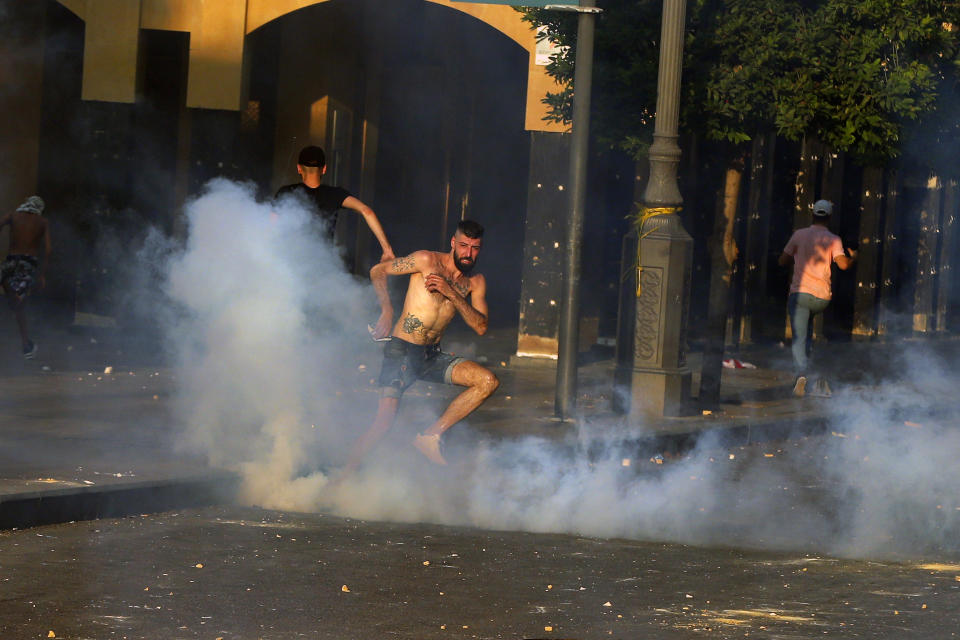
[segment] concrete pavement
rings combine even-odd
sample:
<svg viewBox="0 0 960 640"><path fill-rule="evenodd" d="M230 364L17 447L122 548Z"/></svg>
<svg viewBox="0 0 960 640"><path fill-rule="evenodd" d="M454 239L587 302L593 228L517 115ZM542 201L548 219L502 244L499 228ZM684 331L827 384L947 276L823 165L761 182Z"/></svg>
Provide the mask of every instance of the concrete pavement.
<svg viewBox="0 0 960 640"><path fill-rule="evenodd" d="M316 514L300 514L231 507L194 510L0 532L0 634L3 638L273 640L300 638L341 640L348 638L468 639L473 638L597 640L603 638L631 640L854 638L876 640L956 638L960 627L960 565L948 558L906 562L844 560L804 551L781 552L586 538L574 535L492 531L466 527L357 521Z"/></svg>
<svg viewBox="0 0 960 640"><path fill-rule="evenodd" d="M177 426L170 410L171 393L176 384L175 372L168 368L156 343L134 338L122 330L74 328L64 324L38 331L40 352L36 360L25 362L18 355L12 319L6 316L0 326L0 386L0 527L6 528L207 504L229 499L237 479L230 473L207 467L205 461L175 449ZM721 410L705 414L694 410L686 417L657 419L644 426L642 433L611 412L612 362L609 353L594 353L591 362L581 366L578 405L582 412L581 424L603 423L607 433L621 425L627 445L650 451L674 449L704 431L720 431L729 441L742 443L822 428L828 417L829 400L792 397L788 349L776 345L743 350L737 358L757 364L757 369L724 369ZM489 438L562 435L572 426L553 419L555 369L542 363L510 364L516 334L510 330L493 331L480 338L452 329L451 341L460 344L466 355L485 361L503 381L500 390L468 420L471 427ZM871 385L883 369L897 368L903 345L846 344L820 348L835 385ZM956 353L959 341L947 340L937 344L936 350ZM442 403L442 388L433 401ZM698 353L690 354L694 369Z"/></svg>
<svg viewBox="0 0 960 640"><path fill-rule="evenodd" d="M37 358L28 362L19 357L13 322L3 322L0 343L0 417L0 528L21 527L219 502L228 497L235 482L233 475L207 466L204 460L175 449L177 425L171 420L168 403L173 380L156 346L132 339L118 330L94 330L61 324L58 328L40 328L35 339L40 346Z"/></svg>
<svg viewBox="0 0 960 640"><path fill-rule="evenodd" d="M123 332L64 329L44 331L37 361L0 360L0 638L111 638L229 639L356 638L692 639L697 638L954 638L960 625L960 564L951 502L925 504L897 513L942 517L942 526L914 546L886 530L893 551L906 547L912 553L859 560L827 556L846 514L878 508L867 501L847 509L837 503L845 493L817 474L823 441L856 442L827 430L804 445L771 441L784 433L821 432L838 408L819 398L792 398L787 351L778 345L742 351L738 356L760 368L725 371L721 411L653 421L641 433L609 411L613 363L601 354L580 368L581 433L622 431L624 448L635 456L662 453L661 463L616 465L626 484L686 468L672 457L697 434L714 430L733 446L709 461L723 470L713 478L741 485L738 469L775 470L741 484L757 488L729 503L707 488L680 496L689 525L712 534L683 544L508 531L435 524L404 524L237 507L229 504L236 478L178 450L176 412L171 409L178 380L155 345L129 339ZM533 435L561 438L573 425L553 421L553 368L510 364L511 335L495 332L472 343L453 335L465 354L486 359L504 384L470 420L467 429L498 441ZM903 371L914 353L936 351L949 361L957 355L955 340L930 345L832 345L824 352L836 387L866 391ZM410 390L418 403L442 404L449 389L421 385ZM642 537L672 515L651 508L631 537ZM924 401L900 406L913 420L945 408ZM800 533L792 528L812 515L823 525ZM936 500L954 493L939 487ZM373 388L356 391L375 400ZM754 510L755 499L773 508Z"/></svg>

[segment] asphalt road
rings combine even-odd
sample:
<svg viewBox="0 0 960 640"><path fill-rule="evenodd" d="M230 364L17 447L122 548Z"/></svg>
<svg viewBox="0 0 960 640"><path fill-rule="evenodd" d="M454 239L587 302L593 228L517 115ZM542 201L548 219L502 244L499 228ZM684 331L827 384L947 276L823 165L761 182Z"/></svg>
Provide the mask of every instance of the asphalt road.
<svg viewBox="0 0 960 640"><path fill-rule="evenodd" d="M213 639L358 638L549 638L554 639L635 638L953 638L960 628L960 565L934 562L908 563L844 560L809 554L742 550L436 526L367 522L317 514L296 514L240 508L207 509L0 532L0 638L198 638Z"/></svg>

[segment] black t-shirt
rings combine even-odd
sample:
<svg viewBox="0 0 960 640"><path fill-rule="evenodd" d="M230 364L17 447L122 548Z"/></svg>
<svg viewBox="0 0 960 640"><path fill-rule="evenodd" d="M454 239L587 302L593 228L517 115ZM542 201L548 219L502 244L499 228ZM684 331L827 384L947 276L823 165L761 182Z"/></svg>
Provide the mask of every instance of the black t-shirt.
<svg viewBox="0 0 960 640"><path fill-rule="evenodd" d="M306 199L314 208L316 213L324 220L327 225L329 237L333 237L338 217L339 211L343 206L344 200L352 195L350 192L340 187L323 185L313 188L309 187L301 182L282 187L276 192L275 199L285 195L295 194Z"/></svg>

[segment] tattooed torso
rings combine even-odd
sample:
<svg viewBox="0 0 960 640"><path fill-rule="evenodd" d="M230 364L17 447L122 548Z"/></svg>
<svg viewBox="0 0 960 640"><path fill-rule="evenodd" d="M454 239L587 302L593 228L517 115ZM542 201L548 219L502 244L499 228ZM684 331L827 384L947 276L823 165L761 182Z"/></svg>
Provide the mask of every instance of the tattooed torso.
<svg viewBox="0 0 960 640"><path fill-rule="evenodd" d="M432 293L426 289L424 275L419 272L411 274L402 311L399 316L394 329L394 334L409 342L420 344L432 344L438 342L444 331L456 313L453 303L440 293ZM436 254L435 267L432 272L442 276L463 299L469 299L474 276L444 273L439 257L443 254ZM394 265L399 269L406 269L413 266L413 258L409 256L395 260Z"/></svg>
<svg viewBox="0 0 960 640"><path fill-rule="evenodd" d="M403 332L412 335L419 337L425 341L429 341L430 335L428 330L420 319L416 316L408 312L402 319L401 324Z"/></svg>

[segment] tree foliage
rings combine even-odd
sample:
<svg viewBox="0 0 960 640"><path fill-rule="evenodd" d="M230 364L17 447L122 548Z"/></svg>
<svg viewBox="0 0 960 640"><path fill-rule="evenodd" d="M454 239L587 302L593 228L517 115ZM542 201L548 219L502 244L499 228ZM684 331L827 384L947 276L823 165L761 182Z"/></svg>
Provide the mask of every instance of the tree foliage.
<svg viewBox="0 0 960 640"><path fill-rule="evenodd" d="M940 53L950 49L954 34L943 28L944 4L925 1L865 0L828 0L809 13L801 12L796 22L802 47L801 63L790 70L789 82L783 82L776 117L777 128L786 137L795 139L811 133L832 148L851 152L856 156L873 162L899 154L904 123L917 118L934 108L937 96L936 60Z"/></svg>
<svg viewBox="0 0 960 640"><path fill-rule="evenodd" d="M798 63L795 38L791 31L793 17L789 0L718 0L694 3L688 23L691 32L686 48L684 76L685 83L684 106L686 126L712 139L738 144L748 141L759 130L770 129L776 115L778 88L786 70Z"/></svg>
<svg viewBox="0 0 960 640"><path fill-rule="evenodd" d="M604 11L597 23L594 54L592 117L593 129L604 144L640 153L648 146L653 124L653 114L655 106L660 27L660 0L609 0L602 3ZM560 92L547 95L544 101L548 106L548 119L558 122L570 123L572 116L573 79L576 44L577 19L575 14L541 9L524 9L524 19L536 26L544 26L550 39L560 46L560 53L553 56L546 72L566 86Z"/></svg>
<svg viewBox="0 0 960 640"><path fill-rule="evenodd" d="M835 150L847 151L867 161L881 161L900 153L905 126L935 111L938 95L957 82L958 9L955 3L924 0L692 0L689 10L683 76L682 126L711 138L736 144L748 141L758 131L773 130L790 139L814 135ZM605 12L598 22L595 59L594 127L603 141L638 153L650 135L655 97L661 3L647 0L607 0L599 3ZM552 119L569 122L576 39L575 17L541 9L524 9L526 20L545 27L549 37L564 47L546 70L567 86L563 91L546 97Z"/></svg>
<svg viewBox="0 0 960 640"><path fill-rule="evenodd" d="M914 166L937 172L941 175L956 178L960 177L960 165L956 161L956 150L960 145L960 38L956 37L960 19L960 3L953 3L945 6L945 21L941 23L940 42L927 57L932 60L936 71L937 93L936 108L920 115L917 119L906 123L903 144L904 160Z"/></svg>

